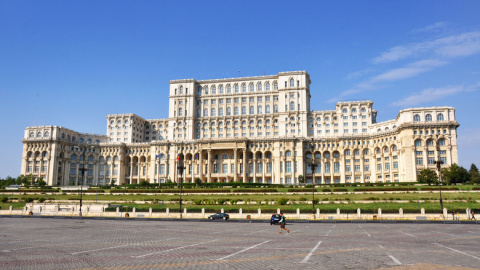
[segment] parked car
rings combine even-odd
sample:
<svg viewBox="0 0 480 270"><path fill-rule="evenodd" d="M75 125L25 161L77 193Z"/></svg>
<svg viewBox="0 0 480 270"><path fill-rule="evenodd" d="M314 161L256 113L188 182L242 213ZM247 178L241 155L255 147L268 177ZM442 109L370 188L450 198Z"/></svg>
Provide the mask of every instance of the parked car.
<svg viewBox="0 0 480 270"><path fill-rule="evenodd" d="M273 214L271 217L270 225L271 223L271 225L276 224L278 224L280 221L280 214Z"/></svg>
<svg viewBox="0 0 480 270"><path fill-rule="evenodd" d="M207 218L211 220L220 219L227 220L229 219L229 215L224 213L218 213L211 215Z"/></svg>

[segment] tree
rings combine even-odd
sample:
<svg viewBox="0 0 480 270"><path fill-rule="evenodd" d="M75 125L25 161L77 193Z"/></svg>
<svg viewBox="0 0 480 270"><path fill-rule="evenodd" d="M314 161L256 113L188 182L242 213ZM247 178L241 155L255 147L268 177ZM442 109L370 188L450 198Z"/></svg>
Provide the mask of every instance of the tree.
<svg viewBox="0 0 480 270"><path fill-rule="evenodd" d="M438 177L436 172L430 169L423 169L417 177L417 181L420 183L427 183L428 185L435 184L438 182Z"/></svg>
<svg viewBox="0 0 480 270"><path fill-rule="evenodd" d="M305 180L305 179L303 175L299 175L298 178L299 183L304 184Z"/></svg>
<svg viewBox="0 0 480 270"><path fill-rule="evenodd" d="M38 186L41 187L45 187L46 185L46 183L43 179L43 177L40 177L37 181Z"/></svg>
<svg viewBox="0 0 480 270"><path fill-rule="evenodd" d="M470 171L469 169L470 182L474 184L480 184L480 173L478 169L475 164L472 163L471 166Z"/></svg>
<svg viewBox="0 0 480 270"><path fill-rule="evenodd" d="M149 187L150 183L148 181L144 180L140 182L140 186L145 187Z"/></svg>
<svg viewBox="0 0 480 270"><path fill-rule="evenodd" d="M195 183L197 187L201 185L202 183L201 179L198 177L195 178Z"/></svg>
<svg viewBox="0 0 480 270"><path fill-rule="evenodd" d="M464 168L454 163L448 168L443 168L441 172L443 180L447 182L447 184L465 183L469 181L469 175L468 171Z"/></svg>

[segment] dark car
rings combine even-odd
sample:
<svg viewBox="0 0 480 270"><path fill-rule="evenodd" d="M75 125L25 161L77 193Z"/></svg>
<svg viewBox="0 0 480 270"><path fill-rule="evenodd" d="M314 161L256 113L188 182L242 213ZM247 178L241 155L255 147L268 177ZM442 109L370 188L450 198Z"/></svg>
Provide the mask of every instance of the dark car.
<svg viewBox="0 0 480 270"><path fill-rule="evenodd" d="M273 225L273 224L277 224L279 223L281 218L280 215L281 214L273 214L271 218L270 224Z"/></svg>
<svg viewBox="0 0 480 270"><path fill-rule="evenodd" d="M229 215L224 213L218 213L211 215L207 218L211 220L220 219L227 220L229 219Z"/></svg>

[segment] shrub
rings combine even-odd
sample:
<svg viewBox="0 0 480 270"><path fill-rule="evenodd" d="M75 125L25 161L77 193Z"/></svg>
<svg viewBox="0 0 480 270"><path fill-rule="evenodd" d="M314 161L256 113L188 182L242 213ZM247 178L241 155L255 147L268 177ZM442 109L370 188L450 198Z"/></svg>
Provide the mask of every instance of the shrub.
<svg viewBox="0 0 480 270"><path fill-rule="evenodd" d="M28 197L30 198L25 198L25 200L23 200L27 203L30 203L34 201L33 198Z"/></svg>
<svg viewBox="0 0 480 270"><path fill-rule="evenodd" d="M45 200L46 199L42 197L38 199L39 204L40 203L43 203Z"/></svg>
<svg viewBox="0 0 480 270"><path fill-rule="evenodd" d="M297 200L301 201L305 201L308 200L304 197L301 197Z"/></svg>
<svg viewBox="0 0 480 270"><path fill-rule="evenodd" d="M203 203L203 200L200 199L195 199L193 202L195 203L193 204L200 205Z"/></svg>
<svg viewBox="0 0 480 270"><path fill-rule="evenodd" d="M217 200L219 205L224 205L226 201L226 199L221 198Z"/></svg>
<svg viewBox="0 0 480 270"><path fill-rule="evenodd" d="M279 198L277 201L278 204L281 205L286 205L288 201L288 199L284 198Z"/></svg>
<svg viewBox="0 0 480 270"><path fill-rule="evenodd" d="M0 202L5 203L9 202L8 201L8 197L2 197L0 200Z"/></svg>

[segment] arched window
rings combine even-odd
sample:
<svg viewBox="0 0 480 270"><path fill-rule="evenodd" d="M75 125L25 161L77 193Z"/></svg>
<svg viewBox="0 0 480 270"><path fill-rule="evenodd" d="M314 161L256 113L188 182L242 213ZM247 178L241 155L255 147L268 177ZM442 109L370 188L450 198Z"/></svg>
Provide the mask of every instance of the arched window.
<svg viewBox="0 0 480 270"><path fill-rule="evenodd" d="M216 110L217 109L213 108L211 110L211 115L212 117L216 116Z"/></svg>
<svg viewBox="0 0 480 270"><path fill-rule="evenodd" d="M254 113L254 106L250 106L249 114L250 113L252 116Z"/></svg>
<svg viewBox="0 0 480 270"><path fill-rule="evenodd" d="M246 115L247 110L245 106L243 106L242 109L242 115Z"/></svg>
<svg viewBox="0 0 480 270"><path fill-rule="evenodd" d="M388 147L385 147L384 149L384 153L388 153L389 151Z"/></svg>
<svg viewBox="0 0 480 270"><path fill-rule="evenodd" d="M290 111L294 111L295 109L295 104L292 100L292 102L290 102Z"/></svg>
<svg viewBox="0 0 480 270"><path fill-rule="evenodd" d="M345 150L345 152L344 152L346 156L350 156L351 153L350 150Z"/></svg>
<svg viewBox="0 0 480 270"><path fill-rule="evenodd" d="M242 92L246 92L246 84L242 84Z"/></svg>
<svg viewBox="0 0 480 270"><path fill-rule="evenodd" d="M442 113L438 113L440 114L437 114L437 121L444 121L444 115Z"/></svg>
<svg viewBox="0 0 480 270"><path fill-rule="evenodd" d="M30 138L34 138L35 136L34 132L30 132L29 136Z"/></svg>
<svg viewBox="0 0 480 270"><path fill-rule="evenodd" d="M204 91L207 96L208 93L208 86L204 86Z"/></svg>
<svg viewBox="0 0 480 270"><path fill-rule="evenodd" d="M257 85L257 91L262 91L262 85L263 84L259 83Z"/></svg>
<svg viewBox="0 0 480 270"><path fill-rule="evenodd" d="M426 144L428 145L426 146L434 146L434 141L432 139L428 139L430 140L427 140Z"/></svg>
<svg viewBox="0 0 480 270"><path fill-rule="evenodd" d="M239 88L238 84L235 84L234 89L235 93L238 93L239 92Z"/></svg>
<svg viewBox="0 0 480 270"><path fill-rule="evenodd" d="M37 133L37 137L39 138L42 137L42 134L39 130Z"/></svg>
<svg viewBox="0 0 480 270"><path fill-rule="evenodd" d="M268 81L265 85L265 89L266 91L270 91L270 84Z"/></svg>
<svg viewBox="0 0 480 270"><path fill-rule="evenodd" d="M339 152L334 152L333 155L334 158L339 158L340 156Z"/></svg>
<svg viewBox="0 0 480 270"><path fill-rule="evenodd" d="M231 115L231 108L229 107L227 107L227 115Z"/></svg>
<svg viewBox="0 0 480 270"><path fill-rule="evenodd" d="M381 152L380 148L376 148L375 152L377 153L375 154L381 154Z"/></svg>
<svg viewBox="0 0 480 270"><path fill-rule="evenodd" d="M354 155L356 155L356 156L360 155L360 151L357 149L358 150L354 150Z"/></svg>
<svg viewBox="0 0 480 270"><path fill-rule="evenodd" d="M239 109L240 108L236 107L234 109L234 115L239 115Z"/></svg>
<svg viewBox="0 0 480 270"><path fill-rule="evenodd" d="M268 114L270 113L270 105L266 105L266 108L265 113Z"/></svg>
<svg viewBox="0 0 480 270"><path fill-rule="evenodd" d="M307 159L311 159L312 158L312 154L311 153L307 153L306 156Z"/></svg>
<svg viewBox="0 0 480 270"><path fill-rule="evenodd" d="M44 137L49 137L49 131L45 131L44 133Z"/></svg>
<svg viewBox="0 0 480 270"><path fill-rule="evenodd" d="M223 109L224 108L219 108L219 116L223 116L223 111L224 113Z"/></svg>
<svg viewBox="0 0 480 270"><path fill-rule="evenodd" d="M418 147L422 146L422 141L419 139L417 139L417 141L416 139L414 143L416 147Z"/></svg>
<svg viewBox="0 0 480 270"><path fill-rule="evenodd" d="M278 113L278 104L275 104L274 107L274 113Z"/></svg>
<svg viewBox="0 0 480 270"><path fill-rule="evenodd" d="M292 77L290 80L290 87L294 87L294 80Z"/></svg>
<svg viewBox="0 0 480 270"><path fill-rule="evenodd" d="M316 152L314 156L316 159L321 158L321 154L318 152Z"/></svg>
<svg viewBox="0 0 480 270"><path fill-rule="evenodd" d="M286 151L285 154L286 157L290 157L291 156L291 152L290 151Z"/></svg>
<svg viewBox="0 0 480 270"><path fill-rule="evenodd" d="M413 116L415 117L413 118L414 122L420 122L420 115L417 114Z"/></svg>
<svg viewBox="0 0 480 270"><path fill-rule="evenodd" d="M204 117L208 117L208 109L204 109Z"/></svg>
<svg viewBox="0 0 480 270"><path fill-rule="evenodd" d="M183 110L184 109L180 108L179 107L178 116L182 116L183 114Z"/></svg>
<svg viewBox="0 0 480 270"><path fill-rule="evenodd" d="M363 152L364 155L368 155L369 154L369 150L367 149L366 148Z"/></svg>
<svg viewBox="0 0 480 270"><path fill-rule="evenodd" d="M446 139L441 138L443 139L439 139L438 142L438 144L441 146L445 146L446 145L445 140Z"/></svg>
<svg viewBox="0 0 480 270"><path fill-rule="evenodd" d="M180 86L180 94L183 94L183 86Z"/></svg>
<svg viewBox="0 0 480 270"><path fill-rule="evenodd" d="M431 122L432 120L432 115L431 114L427 114L425 117L425 121L427 122Z"/></svg>
<svg viewBox="0 0 480 270"><path fill-rule="evenodd" d="M224 92L224 86L222 85L220 85L219 89L220 87L220 94L223 94Z"/></svg>
<svg viewBox="0 0 480 270"><path fill-rule="evenodd" d="M227 93L231 93L231 85L227 85Z"/></svg>
<svg viewBox="0 0 480 270"><path fill-rule="evenodd" d="M354 108L350 111L352 111L352 113L356 113L358 111Z"/></svg>
<svg viewBox="0 0 480 270"><path fill-rule="evenodd" d="M278 83L276 82L274 82L274 90L278 90Z"/></svg>
<svg viewBox="0 0 480 270"><path fill-rule="evenodd" d="M262 106L258 106L257 111L258 114L263 114Z"/></svg>
<svg viewBox="0 0 480 270"><path fill-rule="evenodd" d="M393 152L397 151L397 146L395 145L392 146L392 150Z"/></svg>
<svg viewBox="0 0 480 270"><path fill-rule="evenodd" d="M222 159L228 159L228 155L226 154L225 153L222 157Z"/></svg>
<svg viewBox="0 0 480 270"><path fill-rule="evenodd" d="M346 109L344 109L343 108L342 113L348 113L348 110Z"/></svg>
<svg viewBox="0 0 480 270"><path fill-rule="evenodd" d="M77 156L75 154L71 156L71 160L76 160L77 158Z"/></svg>
<svg viewBox="0 0 480 270"><path fill-rule="evenodd" d="M329 152L325 152L324 154L324 158L330 158L330 153Z"/></svg>
<svg viewBox="0 0 480 270"><path fill-rule="evenodd" d="M92 139L88 139L87 142L88 143L92 143Z"/></svg>
<svg viewBox="0 0 480 270"><path fill-rule="evenodd" d="M201 117L201 109L197 109L197 117Z"/></svg>
<svg viewBox="0 0 480 270"><path fill-rule="evenodd" d="M362 107L361 110L361 112L366 112L366 109Z"/></svg>
<svg viewBox="0 0 480 270"><path fill-rule="evenodd" d="M254 92L254 85L252 82L249 87L250 87L250 92Z"/></svg>
<svg viewBox="0 0 480 270"><path fill-rule="evenodd" d="M216 86L212 86L211 88L212 94L216 94Z"/></svg>

